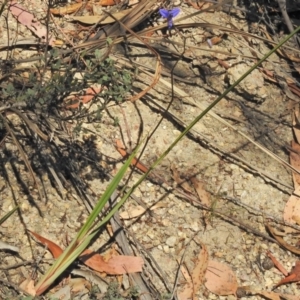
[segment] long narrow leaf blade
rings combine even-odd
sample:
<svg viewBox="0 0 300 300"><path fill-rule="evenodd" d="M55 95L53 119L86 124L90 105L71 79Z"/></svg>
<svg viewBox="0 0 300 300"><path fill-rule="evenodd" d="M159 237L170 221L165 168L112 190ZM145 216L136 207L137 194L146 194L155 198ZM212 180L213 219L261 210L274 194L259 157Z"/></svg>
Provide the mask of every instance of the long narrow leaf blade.
<svg viewBox="0 0 300 300"><path fill-rule="evenodd" d="M65 250L62 254L55 262L52 266L41 279L38 283L36 287L36 292L38 296L45 291L72 263L82 252L88 245L91 239L84 239L87 233L91 228L95 220L98 216L104 206L109 200L112 194L117 188L120 182L125 175L126 172L137 152L139 148L138 146L137 148L130 156L113 179L100 199L85 223L77 235L71 243Z"/></svg>

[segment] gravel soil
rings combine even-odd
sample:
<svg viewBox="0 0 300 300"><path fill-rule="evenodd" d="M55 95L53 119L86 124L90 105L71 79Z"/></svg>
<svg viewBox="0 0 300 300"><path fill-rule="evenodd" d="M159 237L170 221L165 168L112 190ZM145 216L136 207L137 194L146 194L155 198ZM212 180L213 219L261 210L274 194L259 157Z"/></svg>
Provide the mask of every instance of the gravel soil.
<svg viewBox="0 0 300 300"><path fill-rule="evenodd" d="M292 114L300 98L286 91L280 78L277 82L269 80L261 70L257 69L198 123L193 127L192 131L175 146L147 180L140 185L119 212L122 226L135 254L143 257L145 263L142 276L151 292L150 299L160 299L172 293L174 286L179 289L184 285L185 279L180 271L182 265L191 273L203 244L207 247L210 259L226 263L233 271L240 286L249 286L256 290L270 291L284 277L275 267L264 269L259 262L266 262L267 249L289 272L299 258L271 240L265 226L267 219L275 226L281 223L286 201L294 191L291 170L248 140L253 140L283 160L289 162L288 148L293 137L292 126ZM270 45L262 40L224 32L217 28L190 27L182 29L178 26L164 42L151 41L161 55L165 75L174 67L173 90L170 76L163 76L156 86L136 102L109 103L99 122L83 122L81 134L73 134L78 122L67 123L69 145L60 143L60 154L54 159L47 146L33 147L32 138L37 146L39 137L28 138L21 119L13 114L7 117L19 132L15 132L32 165L39 184L34 183L13 139L8 138L0 146L0 217L19 204L19 210L0 226L1 241L20 248L18 255L9 251L0 251L0 277L17 287L34 272L38 264L44 271L52 261L52 255L33 239L27 230L33 231L65 248L84 223L92 206L103 193L111 179L121 167L124 160L115 147L115 140L121 140L129 152L146 137L150 137L139 161L148 167L164 152L190 122L215 100L217 96L236 80L270 49ZM286 30L276 8L264 3L246 4L236 3L233 7L206 12L194 17L190 22L211 23L267 38L267 16L278 37ZM1 18L0 45L6 45L9 39L33 38L26 26L21 25L7 12ZM277 52L262 66L283 78L291 77L292 65ZM110 238L110 228L106 228L89 248L103 254L114 249L121 253L120 245ZM132 44L128 57L136 63L150 69L154 67L155 58L144 48ZM33 55L33 50L26 48L4 49L0 52L1 59L13 58L20 59ZM199 48L188 49L180 59L171 60L165 52L166 48L175 51L175 44L184 42ZM236 299L236 295L218 296L202 286L194 299ZM44 13L44 3L25 0L22 4L40 19ZM299 285L295 282L278 287L274 292L300 296ZM147 77L141 72L137 72L134 90L139 91L147 86ZM65 31L78 29L76 24L66 22L64 18L55 18L56 26L65 23ZM195 8L183 2L180 17L196 12ZM8 286L0 288L1 298L9 299L15 295ZM97 284L95 278L103 277L106 282L115 281L117 277L94 273L92 284ZM141 171L134 171L126 185L131 186L141 177ZM130 286L131 278L120 276L123 291ZM121 58L125 50L116 46L112 54ZM138 218L131 215L141 206L147 209ZM239 299L265 299L258 295L240 296ZM256 17L261 16L259 8L268 11L264 22ZM60 175L59 180L55 180L48 163ZM195 182L201 185L202 199L197 194ZM207 199L210 211L203 209L203 199ZM90 299L88 295L74 295L75 299ZM206 40L218 39L211 49ZM98 294L98 299L102 299L105 292L105 287ZM161 30L157 36L167 33ZM96 102L90 109L96 109ZM5 132L1 130L1 140Z"/></svg>

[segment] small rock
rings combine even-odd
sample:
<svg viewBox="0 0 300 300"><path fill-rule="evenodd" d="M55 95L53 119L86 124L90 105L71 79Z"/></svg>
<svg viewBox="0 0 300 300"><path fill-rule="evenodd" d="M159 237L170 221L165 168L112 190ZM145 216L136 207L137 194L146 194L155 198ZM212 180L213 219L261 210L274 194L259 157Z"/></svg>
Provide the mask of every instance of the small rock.
<svg viewBox="0 0 300 300"><path fill-rule="evenodd" d="M167 238L166 243L169 247L174 247L176 243L177 239L175 236L170 236L172 237Z"/></svg>
<svg viewBox="0 0 300 300"><path fill-rule="evenodd" d="M236 256L236 257L238 260L243 262L244 260L245 262L245 258L244 255L240 255L242 254Z"/></svg>
<svg viewBox="0 0 300 300"><path fill-rule="evenodd" d="M196 232L197 231L200 229L199 226L200 225L196 222L194 222L190 225L190 229Z"/></svg>
<svg viewBox="0 0 300 300"><path fill-rule="evenodd" d="M150 239L153 240L155 237L154 233L151 231L152 232L148 232L147 234Z"/></svg>
<svg viewBox="0 0 300 300"><path fill-rule="evenodd" d="M170 251L170 250L168 245L164 245L163 247L163 251L168 254Z"/></svg>
<svg viewBox="0 0 300 300"><path fill-rule="evenodd" d="M267 277L266 279L265 277L265 285L266 287L270 287L274 285L273 280L272 279Z"/></svg>

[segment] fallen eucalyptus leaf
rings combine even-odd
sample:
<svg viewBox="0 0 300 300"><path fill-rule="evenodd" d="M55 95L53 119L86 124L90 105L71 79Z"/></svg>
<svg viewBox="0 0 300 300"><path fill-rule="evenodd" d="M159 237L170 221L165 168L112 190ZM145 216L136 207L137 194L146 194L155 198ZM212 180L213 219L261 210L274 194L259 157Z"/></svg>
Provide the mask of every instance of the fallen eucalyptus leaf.
<svg viewBox="0 0 300 300"><path fill-rule="evenodd" d="M101 21L101 19L105 16L101 15L97 15L99 16L74 16L69 19L69 21L78 21L85 24L95 24L99 22L99 24L107 24L115 22L115 21L116 20L109 16L105 18L105 19ZM123 10L119 12L113 13L112 15L118 20L122 19L125 16L133 9L126 9L128 10Z"/></svg>

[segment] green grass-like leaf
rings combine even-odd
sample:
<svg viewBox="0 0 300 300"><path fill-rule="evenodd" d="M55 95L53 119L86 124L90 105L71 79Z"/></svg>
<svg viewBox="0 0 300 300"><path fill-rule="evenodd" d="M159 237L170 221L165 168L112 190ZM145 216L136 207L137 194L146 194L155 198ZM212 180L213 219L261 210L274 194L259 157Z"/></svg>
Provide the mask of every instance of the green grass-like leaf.
<svg viewBox="0 0 300 300"><path fill-rule="evenodd" d="M91 213L86 222L71 243L65 250L52 266L41 279L36 286L37 295L39 295L45 291L72 263L86 248L89 244L92 239L102 227L125 201L125 200L121 203L119 202L101 222L99 226L94 230L92 234L87 235L93 226L95 221L101 212L106 203L108 202L111 196L116 190L120 182L125 175L126 172L139 147L130 155L130 156L113 179Z"/></svg>
<svg viewBox="0 0 300 300"><path fill-rule="evenodd" d="M100 199L84 225L72 242L42 278L36 287L37 293L39 295L45 291L54 281L57 277L61 275L82 252L89 244L90 242L102 227L124 203L126 200L135 189L147 176L167 155L173 148L191 129L197 122L201 119L216 105L256 68L285 43L289 39L295 34L300 31L300 27L299 27L289 35L281 42L277 45L255 64L232 85L223 93L188 125L182 132L166 150L151 166L147 172L143 175L140 178L128 191L122 198L110 211L103 219L94 230L90 234L90 231L95 223L95 221L105 205L116 190L120 182L124 176L137 150L133 152L129 158L122 167L118 173L114 178Z"/></svg>
<svg viewBox="0 0 300 300"><path fill-rule="evenodd" d="M0 225L6 221L19 207L17 206L15 207L4 216L0 219Z"/></svg>

